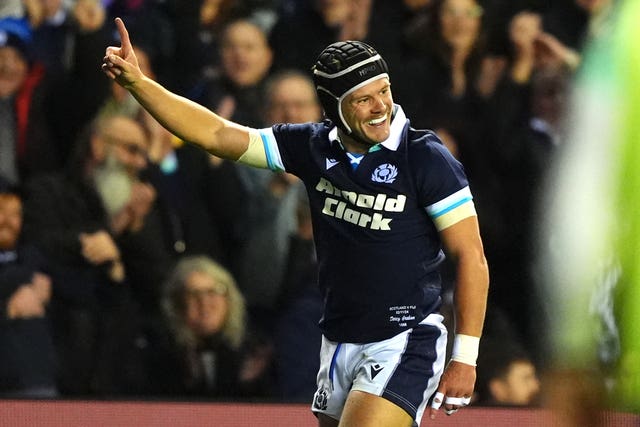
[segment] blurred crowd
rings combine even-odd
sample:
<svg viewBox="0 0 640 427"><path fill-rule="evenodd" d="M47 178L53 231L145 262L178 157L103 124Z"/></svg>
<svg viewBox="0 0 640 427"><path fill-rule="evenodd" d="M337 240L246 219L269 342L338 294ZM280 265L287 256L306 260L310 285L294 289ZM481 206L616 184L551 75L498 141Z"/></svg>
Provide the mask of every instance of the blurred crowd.
<svg viewBox="0 0 640 427"><path fill-rule="evenodd" d="M414 128L433 128L469 174L492 278L484 348L487 363L479 363L478 403L501 405L534 405L539 387L538 373L544 356L535 252L540 193L557 149L563 145L567 95L575 72L580 66L585 40L606 28L609 0L5 0L0 7L0 395L18 397L139 397L310 400L314 390L321 334L317 328L322 302L315 285L315 261L311 219L303 189L295 176L251 168L211 156L168 133L127 92L102 75L101 64L106 46L119 44L112 18L123 17L144 73L179 94L196 101L224 117L258 129L277 123L323 120L311 79L311 67L320 51L333 41L355 39L372 44L388 62L394 101L402 105ZM451 295L452 273L444 292Z"/></svg>

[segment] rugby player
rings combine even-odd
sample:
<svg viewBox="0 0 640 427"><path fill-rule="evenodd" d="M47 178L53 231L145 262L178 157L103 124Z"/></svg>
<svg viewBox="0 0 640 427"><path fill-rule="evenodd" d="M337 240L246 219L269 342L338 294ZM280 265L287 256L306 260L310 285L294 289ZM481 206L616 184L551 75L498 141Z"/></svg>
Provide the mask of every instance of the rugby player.
<svg viewBox="0 0 640 427"><path fill-rule="evenodd" d="M426 409L433 419L441 406L449 415L470 403L476 376L475 367L486 307L489 276L470 188L462 166L447 150L433 131L412 129L401 107L393 102L387 64L371 46L357 41L336 42L321 52L313 68L314 82L327 119L321 123L279 124L263 129L253 129L224 119L203 107L169 91L142 73L123 21L115 18L122 45L107 47L102 70L126 89L166 128L183 140L196 145L214 155L253 166L292 173L303 180L309 196L319 268L319 285L325 301L324 313L319 323L323 336L320 367L312 407L321 427L340 426L419 426ZM446 364L447 332L440 313L442 286L438 270L446 254L454 260L457 270L454 296L455 336L450 361Z"/></svg>

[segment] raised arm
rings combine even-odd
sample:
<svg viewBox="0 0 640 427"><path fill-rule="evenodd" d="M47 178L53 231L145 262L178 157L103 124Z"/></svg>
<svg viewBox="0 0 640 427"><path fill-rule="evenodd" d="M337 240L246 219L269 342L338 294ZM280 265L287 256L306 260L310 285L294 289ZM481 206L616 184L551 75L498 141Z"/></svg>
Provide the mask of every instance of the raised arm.
<svg viewBox="0 0 640 427"><path fill-rule="evenodd" d="M126 28L123 21L117 17L115 21L121 40L121 47L111 46L107 48L102 67L105 74L130 92L136 99L154 118L175 135L183 140L197 145L214 155L232 160L236 160L246 152L249 145L249 128L240 125L222 118L206 108L192 101L171 92L143 74L140 68Z"/></svg>

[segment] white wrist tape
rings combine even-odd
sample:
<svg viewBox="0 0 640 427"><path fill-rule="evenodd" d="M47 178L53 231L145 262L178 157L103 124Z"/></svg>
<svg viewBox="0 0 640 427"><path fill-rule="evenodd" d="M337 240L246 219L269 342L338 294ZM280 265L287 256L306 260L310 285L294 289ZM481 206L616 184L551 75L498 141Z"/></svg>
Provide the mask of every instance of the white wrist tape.
<svg viewBox="0 0 640 427"><path fill-rule="evenodd" d="M451 360L475 366L477 361L480 338L472 336L460 334L457 334L454 339Z"/></svg>

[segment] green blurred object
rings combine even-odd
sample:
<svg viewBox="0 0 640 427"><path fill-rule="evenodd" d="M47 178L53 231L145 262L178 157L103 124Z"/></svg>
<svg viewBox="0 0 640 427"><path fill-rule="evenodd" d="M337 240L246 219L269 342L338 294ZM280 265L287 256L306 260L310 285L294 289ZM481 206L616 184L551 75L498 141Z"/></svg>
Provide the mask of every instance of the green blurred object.
<svg viewBox="0 0 640 427"><path fill-rule="evenodd" d="M617 238L615 243L620 262L622 274L621 279L616 289L615 312L619 330L621 355L616 370L615 386L611 398L613 404L625 410L640 411L640 48L638 44L640 40L640 1L632 0L623 3L619 12L612 47L617 73L616 77L619 87L620 143L621 147L619 160L620 168L618 176L619 187L616 202Z"/></svg>
<svg viewBox="0 0 640 427"><path fill-rule="evenodd" d="M549 306L548 321L551 368L560 372L575 371L601 382L608 392L607 406L620 411L640 412L640 33L640 0L616 1L612 12L596 36L589 41L572 88L571 109L568 114L566 144L562 147L548 186L548 197L540 212L543 219L541 258L542 291Z"/></svg>

